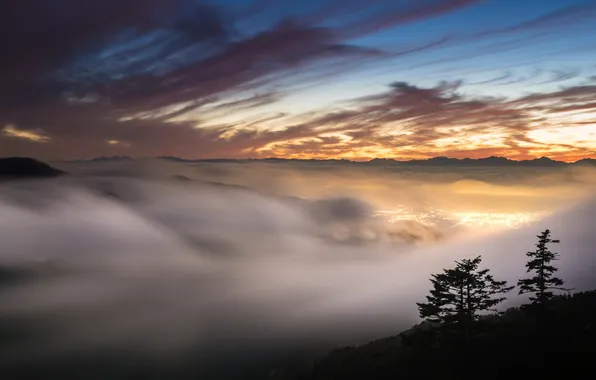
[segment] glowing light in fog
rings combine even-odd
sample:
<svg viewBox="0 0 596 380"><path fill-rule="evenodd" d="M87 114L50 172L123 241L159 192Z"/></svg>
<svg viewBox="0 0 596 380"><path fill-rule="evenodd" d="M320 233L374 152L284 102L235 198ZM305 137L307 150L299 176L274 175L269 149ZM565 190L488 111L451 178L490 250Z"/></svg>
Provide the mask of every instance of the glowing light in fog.
<svg viewBox="0 0 596 380"><path fill-rule="evenodd" d="M393 223L401 221L412 220L428 226L436 226L442 224L449 225L452 227L460 226L477 227L496 227L517 228L522 227L539 220L551 213L533 212L474 212L470 211L452 212L437 208L430 207L423 211L418 211L410 207L404 206L393 210L378 210L374 216L386 218L388 222Z"/></svg>

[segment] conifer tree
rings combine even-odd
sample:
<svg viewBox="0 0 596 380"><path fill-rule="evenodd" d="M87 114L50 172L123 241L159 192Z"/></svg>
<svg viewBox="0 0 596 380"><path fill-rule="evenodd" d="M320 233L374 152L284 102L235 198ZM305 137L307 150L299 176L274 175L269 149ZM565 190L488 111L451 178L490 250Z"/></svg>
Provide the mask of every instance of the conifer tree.
<svg viewBox="0 0 596 380"><path fill-rule="evenodd" d="M526 264L526 273L533 273L533 277L519 280L517 285L520 287L519 294L534 293L530 298L533 305L544 307L545 304L554 297L552 290L557 290L567 291L571 290L562 288L564 281L553 274L559 269L550 263L558 259L558 253L552 252L548 249L548 244L553 243L558 243L561 241L551 239L550 235L551 231L547 229L538 236L538 241L535 251L531 251L526 254L530 259Z"/></svg>
<svg viewBox="0 0 596 380"><path fill-rule="evenodd" d="M473 259L465 259L456 263L455 268L445 270L439 274L433 274L431 280L433 287L428 295L426 303L417 303L421 318L432 323L439 323L443 327L454 327L461 332L468 338L471 330L472 324L478 319L482 312L495 311L494 307L506 298L497 296L510 291L513 287L507 287L507 281L496 281L487 269L478 270L481 259L481 255Z"/></svg>

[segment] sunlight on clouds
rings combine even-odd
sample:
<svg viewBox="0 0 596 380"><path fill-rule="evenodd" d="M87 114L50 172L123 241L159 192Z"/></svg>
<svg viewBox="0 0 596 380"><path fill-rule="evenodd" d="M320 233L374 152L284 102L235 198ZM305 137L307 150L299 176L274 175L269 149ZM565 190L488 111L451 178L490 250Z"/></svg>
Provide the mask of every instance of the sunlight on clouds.
<svg viewBox="0 0 596 380"><path fill-rule="evenodd" d="M564 142L568 145L574 145L578 147L591 148L596 149L596 124L591 124L591 125L560 127L553 127L535 130L528 132L528 137L538 142L556 145Z"/></svg>
<svg viewBox="0 0 596 380"><path fill-rule="evenodd" d="M581 195L581 193L572 188L565 186L550 186L541 190L539 195L534 187L517 185L518 186L508 186L498 185L480 181L472 180L461 180L451 184L448 188L453 194L470 195L506 196L515 197L526 197L530 198L545 197L572 197Z"/></svg>
<svg viewBox="0 0 596 380"><path fill-rule="evenodd" d="M339 144L343 144L349 142L354 139L350 136L346 135L342 133L324 133L319 135L320 137L325 138L329 138L333 139L334 138L339 140Z"/></svg>
<svg viewBox="0 0 596 380"><path fill-rule="evenodd" d="M495 133L491 134L479 134L468 136L465 139L475 146L500 147L507 147L504 141L508 136L504 133Z"/></svg>
<svg viewBox="0 0 596 380"><path fill-rule="evenodd" d="M237 134L238 136L239 131L232 129L230 129L219 135L220 139L226 140L230 140L236 136Z"/></svg>
<svg viewBox="0 0 596 380"><path fill-rule="evenodd" d="M377 158L394 158L399 160L424 159L433 156L465 157L480 158L495 155L520 160L546 156L557 160L570 161L593 156L592 151L596 149L596 123L591 123L596 117L594 112L586 112L580 103L562 105L560 98L549 97L500 109L496 106L480 108L472 103L461 109L461 116L445 105L437 111L421 109L421 114L412 113L413 117L392 119L401 112L406 112L397 105L397 114L380 115L377 108L340 107L330 108L320 105L317 110L309 112L288 108L289 112L269 112L290 100L275 92L253 93L242 92L229 97L213 99L203 103L187 102L133 115L121 120L148 119L169 122L197 122L195 128L219 130L218 139L229 143L244 139L252 139L258 146L242 147L239 155L248 156L311 159L347 159L359 161ZM129 146L121 140L105 140L111 146ZM392 104L382 104L383 109L391 109Z"/></svg>
<svg viewBox="0 0 596 380"><path fill-rule="evenodd" d="M130 143L114 139L109 139L111 140L106 140L106 143L111 146L130 147Z"/></svg>
<svg viewBox="0 0 596 380"><path fill-rule="evenodd" d="M51 141L51 137L47 136L40 131L30 131L17 129L14 125L8 125L2 130L2 134L11 137L31 141L35 142L44 143Z"/></svg>
<svg viewBox="0 0 596 380"><path fill-rule="evenodd" d="M154 120L154 119L172 122L179 121L172 117L171 116L173 115L196 105L196 101L189 101L176 104L170 106L160 107L150 111L139 112L128 115L118 118L119 121L123 122L135 120Z"/></svg>
<svg viewBox="0 0 596 380"><path fill-rule="evenodd" d="M517 213L502 213L480 212L462 212L454 214L454 217L457 222L455 226L463 225L477 227L500 227L517 228L530 225L531 223L541 219L551 214L521 212Z"/></svg>
<svg viewBox="0 0 596 380"><path fill-rule="evenodd" d="M585 114L552 114L528 111L536 116L529 123L527 130L497 125L480 128L477 124L454 126L429 126L436 134L429 133L427 138L401 120L388 122L378 128L375 133L371 134L370 140L353 137L343 132L324 132L325 128L334 129L328 124L321 124L322 131L316 137L288 139L271 143L259 150L263 154L281 157L310 159L341 158L356 160L365 160L381 157L403 159L423 159L433 155L444 155L453 156L453 152L465 150L465 156L477 158L493 155L501 155L516 159L529 159L545 156L564 161L573 161L590 155L589 151L596 148L596 124L586 122L595 115ZM416 146L404 144L410 141L417 141ZM299 152L299 146L305 149Z"/></svg>
<svg viewBox="0 0 596 380"><path fill-rule="evenodd" d="M432 142L434 146L435 147L439 149L448 149L454 146L458 146L461 142L461 139L457 137L450 137L448 138L443 138L437 139Z"/></svg>

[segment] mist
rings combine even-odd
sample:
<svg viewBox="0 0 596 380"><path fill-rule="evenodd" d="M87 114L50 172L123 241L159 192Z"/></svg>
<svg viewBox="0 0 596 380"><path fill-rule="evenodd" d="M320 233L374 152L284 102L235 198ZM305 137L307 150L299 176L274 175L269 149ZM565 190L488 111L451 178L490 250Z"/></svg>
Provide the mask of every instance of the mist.
<svg viewBox="0 0 596 380"><path fill-rule="evenodd" d="M169 164L152 162L93 164L64 164L71 176L54 180L0 183L0 268L14 277L0 286L0 319L17 320L35 328L27 339L4 344L2 354L17 362L103 349L160 357L182 355L186 352L232 352L244 347L322 348L365 343L372 339L395 334L419 322L415 302L422 300L429 288L429 277L459 259L483 255L483 266L491 268L497 278L507 279L511 284L524 275L525 252L533 249L536 235L548 227L561 242L556 248L561 253L560 276L576 290L593 288L596 200L592 198L596 177L591 169L481 170L477 172L394 170L372 168L352 169L305 165L225 164ZM377 211L401 205L438 207L450 211L537 212L540 217L513 228L427 224L416 220L388 221L377 215ZM523 300L512 292L503 308L519 304Z"/></svg>

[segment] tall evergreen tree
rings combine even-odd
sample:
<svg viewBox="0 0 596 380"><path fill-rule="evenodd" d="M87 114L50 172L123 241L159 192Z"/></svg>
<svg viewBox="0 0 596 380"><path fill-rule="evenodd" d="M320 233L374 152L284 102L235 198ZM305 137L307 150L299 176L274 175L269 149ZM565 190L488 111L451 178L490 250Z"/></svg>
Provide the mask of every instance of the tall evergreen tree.
<svg viewBox="0 0 596 380"><path fill-rule="evenodd" d="M426 303L417 303L420 316L430 323L439 323L443 327L454 327L468 337L473 323L477 320L482 312L493 311L495 306L506 299L498 296L512 290L513 286L507 287L507 281L496 281L487 269L478 270L481 259L481 255L473 259L465 259L456 263L455 268L445 270L439 274L433 274L431 280L433 287L428 295Z"/></svg>
<svg viewBox="0 0 596 380"><path fill-rule="evenodd" d="M551 232L547 229L538 236L538 241L536 251L531 251L526 254L530 259L526 264L526 273L533 273L533 277L519 280L517 285L520 287L519 294L534 293L530 298L533 304L543 307L546 303L554 297L552 290L557 290L567 291L571 290L562 288L564 281L553 274L559 269L550 263L558 259L558 253L552 252L548 249L548 244L553 243L559 243L559 240L553 240L550 236Z"/></svg>

